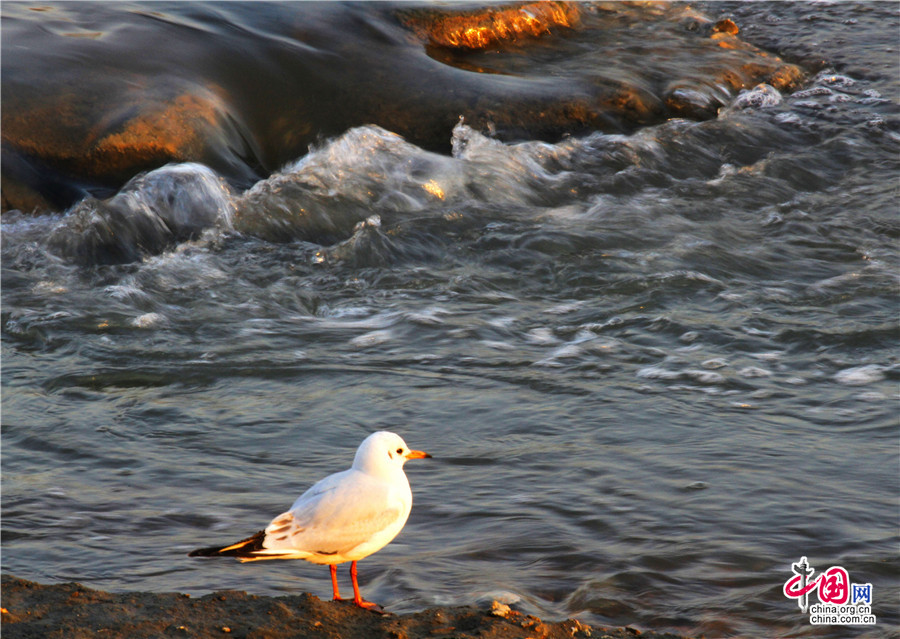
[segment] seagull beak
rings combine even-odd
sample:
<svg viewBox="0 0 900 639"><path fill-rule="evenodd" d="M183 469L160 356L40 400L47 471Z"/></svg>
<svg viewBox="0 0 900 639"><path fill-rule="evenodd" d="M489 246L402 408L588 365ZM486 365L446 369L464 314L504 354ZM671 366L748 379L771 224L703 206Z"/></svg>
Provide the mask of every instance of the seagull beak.
<svg viewBox="0 0 900 639"><path fill-rule="evenodd" d="M407 460L412 459L432 458L432 455L422 451L416 450L410 450L408 454L405 456Z"/></svg>

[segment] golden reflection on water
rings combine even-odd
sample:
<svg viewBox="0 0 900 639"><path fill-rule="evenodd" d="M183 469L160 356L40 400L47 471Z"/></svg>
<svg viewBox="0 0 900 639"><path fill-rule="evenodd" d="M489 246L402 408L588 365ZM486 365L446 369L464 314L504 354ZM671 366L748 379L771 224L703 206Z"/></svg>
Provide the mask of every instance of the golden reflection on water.
<svg viewBox="0 0 900 639"><path fill-rule="evenodd" d="M504 42L514 41L523 37L539 37L558 27L571 28L580 21L580 9L576 3L555 1L551 2L535 2L502 9L486 9L477 11L452 14L438 14L434 12L416 17L408 22L417 34L435 45L453 48L482 49Z"/></svg>
<svg viewBox="0 0 900 639"><path fill-rule="evenodd" d="M422 184L422 188L429 193L434 196L442 200L445 198L445 193L441 186L434 180L430 180Z"/></svg>

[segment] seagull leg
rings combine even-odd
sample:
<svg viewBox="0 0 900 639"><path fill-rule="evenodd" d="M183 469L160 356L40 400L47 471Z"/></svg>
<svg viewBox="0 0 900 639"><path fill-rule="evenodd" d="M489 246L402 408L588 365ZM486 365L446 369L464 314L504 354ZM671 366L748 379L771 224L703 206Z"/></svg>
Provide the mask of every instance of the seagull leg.
<svg viewBox="0 0 900 639"><path fill-rule="evenodd" d="M333 601L342 601L340 596L337 578L337 572L335 564L330 564L329 566L331 578L333 589Z"/></svg>
<svg viewBox="0 0 900 639"><path fill-rule="evenodd" d="M357 578L357 564L356 560L351 562L350 572L352 584L354 592L354 602L357 606L380 614L384 614L384 609L379 604L362 599L359 589Z"/></svg>

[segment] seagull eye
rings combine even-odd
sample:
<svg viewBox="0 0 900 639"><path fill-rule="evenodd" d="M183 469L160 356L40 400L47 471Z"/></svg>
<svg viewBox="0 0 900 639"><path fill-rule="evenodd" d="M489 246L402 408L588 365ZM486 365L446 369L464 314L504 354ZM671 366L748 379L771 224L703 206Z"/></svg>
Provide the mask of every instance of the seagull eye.
<svg viewBox="0 0 900 639"><path fill-rule="evenodd" d="M398 448L396 451L397 454L402 454L403 450L402 448Z"/></svg>

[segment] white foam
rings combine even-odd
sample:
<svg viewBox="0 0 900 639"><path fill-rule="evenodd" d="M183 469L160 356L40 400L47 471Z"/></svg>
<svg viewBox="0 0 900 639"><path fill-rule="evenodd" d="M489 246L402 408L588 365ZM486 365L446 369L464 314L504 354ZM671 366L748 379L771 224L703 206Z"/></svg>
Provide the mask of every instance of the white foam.
<svg viewBox="0 0 900 639"><path fill-rule="evenodd" d="M712 371L695 369L692 369L685 372L692 379L703 384L717 385L724 384L726 380L724 375Z"/></svg>
<svg viewBox="0 0 900 639"><path fill-rule="evenodd" d="M480 340L479 343L486 347L496 350L509 351L515 350L515 346L507 342L498 340Z"/></svg>
<svg viewBox="0 0 900 639"><path fill-rule="evenodd" d="M744 90L737 96L732 104L732 108L739 109L752 109L767 108L778 105L782 102L783 98L780 92L770 85L763 83L749 90Z"/></svg>
<svg viewBox="0 0 900 639"><path fill-rule="evenodd" d="M855 85L856 81L852 78L848 76L836 73L832 70L828 69L821 72L814 78L813 83L819 85L827 85L841 89L850 87Z"/></svg>
<svg viewBox="0 0 900 639"><path fill-rule="evenodd" d="M166 317L160 313L150 312L137 316L131 320L130 324L135 327L145 329L154 328L165 325L167 321Z"/></svg>
<svg viewBox="0 0 900 639"><path fill-rule="evenodd" d="M543 311L546 313L557 315L567 314L578 310L584 306L587 303L583 301L575 301L573 302L562 303L546 309Z"/></svg>
<svg viewBox="0 0 900 639"><path fill-rule="evenodd" d="M658 366L651 366L640 369L637 373L637 377L645 379L670 380L678 380L682 375L680 372L668 370Z"/></svg>
<svg viewBox="0 0 900 639"><path fill-rule="evenodd" d="M853 386L859 386L869 384L881 380L885 377L883 365L870 364L846 369L839 371L833 378L840 383Z"/></svg>
<svg viewBox="0 0 900 639"><path fill-rule="evenodd" d="M768 377L772 375L772 371L760 367L750 366L739 369L738 373L741 377L750 378L757 378Z"/></svg>
<svg viewBox="0 0 900 639"><path fill-rule="evenodd" d="M525 339L531 343L541 345L550 345L559 344L560 340L553 333L552 329L545 327L533 328L525 334Z"/></svg>
<svg viewBox="0 0 900 639"><path fill-rule="evenodd" d="M448 315L449 312L439 307L425 309L420 311L411 311L406 314L407 319L414 323L425 326L438 326L446 323L442 316Z"/></svg>
<svg viewBox="0 0 900 639"><path fill-rule="evenodd" d="M888 399L888 397L882 393L875 391L868 391L857 394L859 395L854 396L861 401L870 402L878 402L883 401Z"/></svg>
<svg viewBox="0 0 900 639"><path fill-rule="evenodd" d="M356 337L350 340L351 345L358 348L367 348L380 345L390 341L394 338L393 330L387 329L372 331Z"/></svg>
<svg viewBox="0 0 900 639"><path fill-rule="evenodd" d="M578 343L568 343L555 350L550 357L556 359L562 359L578 357L583 353L583 349Z"/></svg>
<svg viewBox="0 0 900 639"><path fill-rule="evenodd" d="M38 281L32 288L32 292L38 295L47 294L59 294L68 292L67 286L53 281Z"/></svg>

